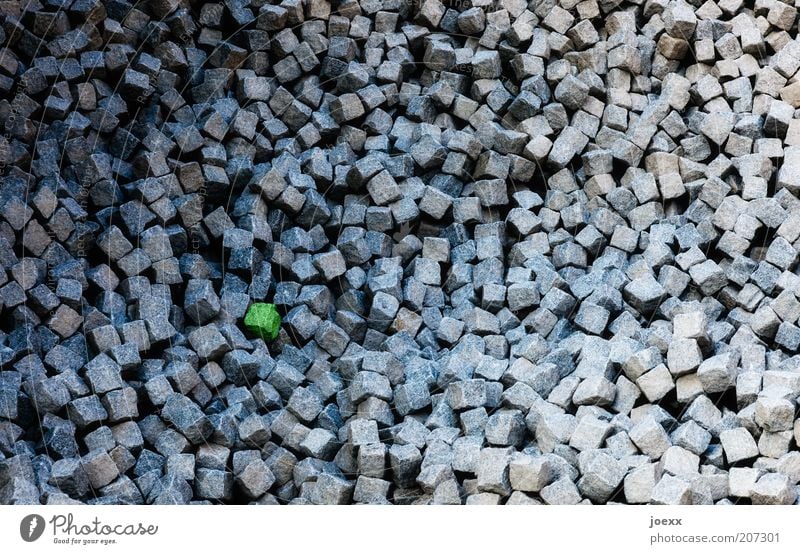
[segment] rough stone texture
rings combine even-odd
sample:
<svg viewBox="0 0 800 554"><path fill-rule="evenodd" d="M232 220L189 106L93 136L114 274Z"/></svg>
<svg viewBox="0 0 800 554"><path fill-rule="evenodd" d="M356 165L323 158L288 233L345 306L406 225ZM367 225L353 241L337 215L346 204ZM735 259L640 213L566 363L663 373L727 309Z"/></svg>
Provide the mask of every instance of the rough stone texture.
<svg viewBox="0 0 800 554"><path fill-rule="evenodd" d="M164 0L136 4L81 0L2 4L0 66L0 369L0 502L345 504L350 503L446 504L717 503L789 504L796 501L800 330L800 94L797 8L791 2L569 1L378 2L373 0L192 3Z"/></svg>

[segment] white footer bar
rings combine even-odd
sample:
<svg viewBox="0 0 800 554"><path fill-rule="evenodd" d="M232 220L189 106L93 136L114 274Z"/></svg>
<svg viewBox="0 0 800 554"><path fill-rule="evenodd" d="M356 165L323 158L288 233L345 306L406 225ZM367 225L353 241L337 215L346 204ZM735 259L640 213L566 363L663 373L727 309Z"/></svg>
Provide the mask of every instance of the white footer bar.
<svg viewBox="0 0 800 554"><path fill-rule="evenodd" d="M191 552L238 553L352 553L365 552L417 554L436 551L461 554L495 552L575 552L685 552L797 552L800 507L713 506L679 507L655 506L536 506L496 507L286 506L275 507L259 506L0 506L0 552L17 553L66 552L160 553L179 548Z"/></svg>

